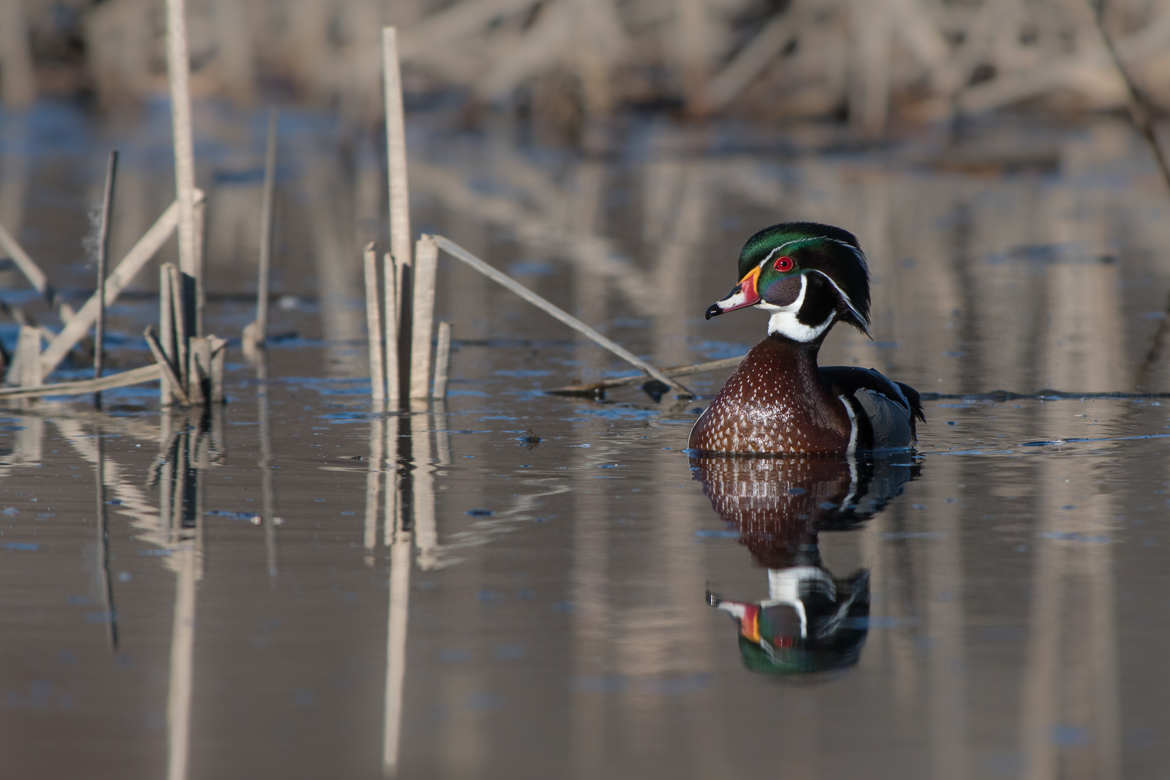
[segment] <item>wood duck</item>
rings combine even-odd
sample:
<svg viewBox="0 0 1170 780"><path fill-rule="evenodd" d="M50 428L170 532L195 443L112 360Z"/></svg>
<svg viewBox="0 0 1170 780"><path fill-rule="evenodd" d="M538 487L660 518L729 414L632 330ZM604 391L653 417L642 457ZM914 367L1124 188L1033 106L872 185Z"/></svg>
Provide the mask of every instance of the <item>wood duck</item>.
<svg viewBox="0 0 1170 780"><path fill-rule="evenodd" d="M738 259L740 280L728 295L707 308L706 319L753 305L769 312L768 336L750 351L691 430L688 447L694 452L763 455L852 453L865 450L910 447L916 441L916 420L925 421L919 395L912 387L890 380L876 370L856 367L818 367L817 353L830 328L840 319L869 335L869 275L865 257L854 235L840 228L809 222L792 222L767 227L747 240Z"/></svg>

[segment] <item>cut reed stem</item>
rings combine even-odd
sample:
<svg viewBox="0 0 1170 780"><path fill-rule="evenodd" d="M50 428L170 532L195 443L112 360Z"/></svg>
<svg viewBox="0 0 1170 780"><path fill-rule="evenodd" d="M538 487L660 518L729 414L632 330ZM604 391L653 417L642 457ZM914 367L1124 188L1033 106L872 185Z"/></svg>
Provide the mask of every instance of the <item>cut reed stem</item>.
<svg viewBox="0 0 1170 780"><path fill-rule="evenodd" d="M197 273L194 180L193 140L191 118L191 99L189 85L189 60L185 11L185 0L166 0L167 44L167 63L170 91L175 169L176 196L179 212L179 250L181 271L194 277Z"/></svg>
<svg viewBox="0 0 1170 780"><path fill-rule="evenodd" d="M436 272L438 249L433 237L423 234L416 243L414 273L416 278L413 287L413 311L410 386L410 398L428 398L431 392L431 358Z"/></svg>
<svg viewBox="0 0 1170 780"><path fill-rule="evenodd" d="M253 334L253 343L257 345L265 344L268 330L268 312L271 256L271 247L273 232L275 176L277 145L276 141L277 111L273 109L269 111L266 139L265 168L261 212L261 228L259 248L258 273L257 312Z"/></svg>
<svg viewBox="0 0 1170 780"><path fill-rule="evenodd" d="M386 397L385 364L383 345L384 334L379 305L377 263L377 258L373 242L366 245L363 256L364 279L365 283L367 324L371 394L374 401L378 403L384 402Z"/></svg>
<svg viewBox="0 0 1170 780"><path fill-rule="evenodd" d="M382 37L386 137L387 143L387 165L389 204L390 251L399 263L411 265L411 235L409 215L409 199L403 102L397 40L395 27L384 27Z"/></svg>
<svg viewBox="0 0 1170 780"><path fill-rule="evenodd" d="M401 399L401 376L399 328L400 317L399 313L398 292L401 288L403 269L390 252L383 254L382 268L384 293L383 320L383 342L386 392L385 397L389 405L396 407Z"/></svg>
<svg viewBox="0 0 1170 780"><path fill-rule="evenodd" d="M412 293L413 285L406 148L403 102L396 27L384 27L382 33L382 57L384 89L384 104L387 157L390 251L395 266L393 335L391 332L390 305L386 306L387 358L396 360L396 369L388 371L395 387L387 389L390 402L397 404L403 392L410 394ZM389 347L391 338L395 339L394 348Z"/></svg>
<svg viewBox="0 0 1170 780"><path fill-rule="evenodd" d="M437 340L435 354L434 384L432 396L437 399L442 399L446 398L449 375L451 333L451 324L446 321L439 321L437 331Z"/></svg>

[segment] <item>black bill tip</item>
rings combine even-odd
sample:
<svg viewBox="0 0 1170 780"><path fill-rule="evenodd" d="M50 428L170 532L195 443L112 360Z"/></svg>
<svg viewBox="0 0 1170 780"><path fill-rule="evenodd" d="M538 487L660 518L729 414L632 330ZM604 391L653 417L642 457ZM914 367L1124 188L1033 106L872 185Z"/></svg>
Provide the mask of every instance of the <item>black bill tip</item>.
<svg viewBox="0 0 1170 780"><path fill-rule="evenodd" d="M712 305L708 307L705 313L705 319L709 320L710 319L723 313L717 304L713 303Z"/></svg>

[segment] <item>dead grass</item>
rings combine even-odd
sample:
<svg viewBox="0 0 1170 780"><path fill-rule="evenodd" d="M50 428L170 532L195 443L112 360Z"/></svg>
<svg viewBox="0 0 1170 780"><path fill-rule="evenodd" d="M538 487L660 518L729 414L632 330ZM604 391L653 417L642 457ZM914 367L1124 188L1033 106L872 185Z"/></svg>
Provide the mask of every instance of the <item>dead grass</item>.
<svg viewBox="0 0 1170 780"><path fill-rule="evenodd" d="M846 117L856 130L872 136L895 124L1032 103L1069 112L1123 108L1127 97L1084 0L795 0L787 4L754 0L400 0L289 0L279 3L237 3L232 0L189 0L188 10L193 92L248 102L272 94L325 106L360 124L381 121L382 102L378 80L379 33L384 23L398 26L406 93L453 90L465 93L473 104L523 109L540 121L572 127L632 106L667 105L686 115L743 115L766 119ZM152 0L112 0L99 4L74 0L53 5L71 7L73 14L26 8L27 51L10 43L1 50L6 74L22 74L31 57L41 85L61 84L47 72L59 72L69 55L58 39L75 34L85 44L74 56L75 86L91 85L104 105L120 105L166 90L163 4ZM1132 77L1158 106L1170 103L1170 0L1110 0L1105 15L1108 32ZM27 100L28 78L6 80L11 99Z"/></svg>

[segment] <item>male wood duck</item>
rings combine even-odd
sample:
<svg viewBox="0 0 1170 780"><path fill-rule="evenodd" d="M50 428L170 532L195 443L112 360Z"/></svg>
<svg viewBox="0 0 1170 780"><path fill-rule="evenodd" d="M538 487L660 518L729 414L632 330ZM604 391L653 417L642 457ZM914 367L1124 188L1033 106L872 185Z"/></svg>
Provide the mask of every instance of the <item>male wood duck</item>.
<svg viewBox="0 0 1170 780"><path fill-rule="evenodd" d="M865 450L909 447L916 441L916 420L925 420L919 395L912 387L891 380L875 370L852 367L818 367L817 353L829 330L839 319L869 335L869 276L865 257L854 235L840 228L809 222L792 222L767 227L747 240L738 259L740 280L727 296L709 306L706 318L754 305L769 312L768 336L751 350L692 428L688 447L695 452L763 455L852 453Z"/></svg>

